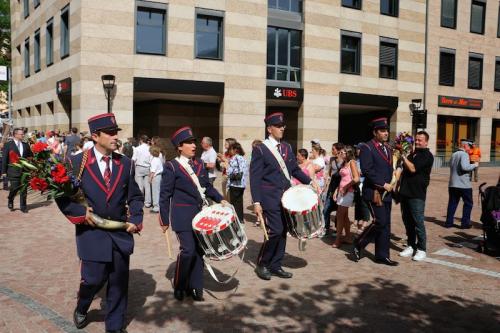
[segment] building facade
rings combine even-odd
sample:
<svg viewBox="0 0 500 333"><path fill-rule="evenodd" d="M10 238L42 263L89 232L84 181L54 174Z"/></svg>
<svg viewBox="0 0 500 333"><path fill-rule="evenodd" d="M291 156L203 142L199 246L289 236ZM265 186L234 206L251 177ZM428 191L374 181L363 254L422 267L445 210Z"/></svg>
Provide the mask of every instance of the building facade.
<svg viewBox="0 0 500 333"><path fill-rule="evenodd" d="M101 81L102 74L115 75L115 87L112 93L112 108L122 128L124 137L145 133L167 137L178 126L191 125L198 136L211 136L219 146L226 137L236 137L247 149L253 140L264 138L263 119L267 113L284 111L287 121L286 139L296 147L310 147L310 139L319 139L326 149L336 140L353 144L370 138L369 120L377 116L389 116L392 134L413 128L409 106L412 100L420 99L428 110L428 127L434 148L440 148L442 133L438 129L442 116L467 116L466 112L437 105L437 96L479 96L454 91L462 85L445 89L436 84L436 55L441 47L455 47L428 33L433 29L440 30L440 1L410 0L211 0L140 1L136 0L40 0L12 0L13 94L15 123L33 129L67 129L73 125L85 131L87 117L106 111L107 102ZM486 131L486 121L478 121L476 134L482 148L492 135L492 129ZM479 45L474 52L483 53L486 65L491 63L495 45L487 52ZM483 106L489 110L497 93L492 92ZM462 40L461 29L450 33L450 40ZM486 30L491 31L490 22L497 21L488 11ZM494 126L495 113L490 112L488 127Z"/></svg>

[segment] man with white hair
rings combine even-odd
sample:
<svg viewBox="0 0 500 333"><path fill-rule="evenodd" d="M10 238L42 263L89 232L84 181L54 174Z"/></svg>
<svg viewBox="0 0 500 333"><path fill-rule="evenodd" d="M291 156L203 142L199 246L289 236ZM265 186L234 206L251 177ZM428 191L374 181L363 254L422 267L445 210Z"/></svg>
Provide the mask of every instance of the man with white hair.
<svg viewBox="0 0 500 333"><path fill-rule="evenodd" d="M201 145L204 151L201 155L201 159L204 163L206 170L207 168L209 178L209 182L213 185L216 178L215 168L216 168L217 153L213 147L213 140L209 137L203 137L202 142L201 140Z"/></svg>

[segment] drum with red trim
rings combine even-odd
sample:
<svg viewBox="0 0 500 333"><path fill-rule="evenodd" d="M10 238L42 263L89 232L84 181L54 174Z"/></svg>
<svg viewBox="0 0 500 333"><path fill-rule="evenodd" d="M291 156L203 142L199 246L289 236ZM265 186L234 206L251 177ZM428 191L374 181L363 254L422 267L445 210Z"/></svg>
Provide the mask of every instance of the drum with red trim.
<svg viewBox="0 0 500 333"><path fill-rule="evenodd" d="M214 260L222 260L227 259L239 254L246 246L248 239L244 230L232 206L224 206L220 204L215 204L205 208L195 216L192 222L192 227L207 258Z"/></svg>
<svg viewBox="0 0 500 333"><path fill-rule="evenodd" d="M312 187L307 185L298 185L292 187L285 191L281 199L282 205L286 213L286 217L289 233L294 237L300 239L308 239L316 237L323 233L324 227L324 219L319 197Z"/></svg>

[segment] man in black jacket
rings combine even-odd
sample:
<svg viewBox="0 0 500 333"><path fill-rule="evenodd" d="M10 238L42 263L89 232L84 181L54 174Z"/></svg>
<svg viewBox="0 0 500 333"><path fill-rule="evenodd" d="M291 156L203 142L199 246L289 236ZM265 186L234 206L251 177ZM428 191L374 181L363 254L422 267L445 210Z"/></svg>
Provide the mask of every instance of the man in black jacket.
<svg viewBox="0 0 500 333"><path fill-rule="evenodd" d="M17 194L21 185L21 180L22 170L10 165L11 163L16 162L11 159L18 157L28 158L33 156L29 145L23 141L24 137L24 132L22 128L16 128L14 131L14 136L13 140L5 144L2 156L2 175L7 175L10 183L10 190L8 198L8 207L11 211L15 209L13 204L14 198ZM27 206L26 199L27 195L25 191L20 193L20 208L23 213L27 213Z"/></svg>

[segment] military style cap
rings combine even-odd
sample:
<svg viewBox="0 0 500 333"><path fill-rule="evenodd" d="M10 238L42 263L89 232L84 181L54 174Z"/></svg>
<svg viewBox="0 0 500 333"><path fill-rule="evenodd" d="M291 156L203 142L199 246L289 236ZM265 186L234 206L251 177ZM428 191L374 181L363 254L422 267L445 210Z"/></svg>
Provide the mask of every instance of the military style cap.
<svg viewBox="0 0 500 333"><path fill-rule="evenodd" d="M88 123L89 127L91 133L94 133L98 131L107 130L115 130L119 131L122 129L118 127L118 126L116 122L115 115L112 113L106 113L98 115L97 115L88 119Z"/></svg>
<svg viewBox="0 0 500 333"><path fill-rule="evenodd" d="M185 141L190 140L196 139L193 134L192 129L188 126L186 126L179 129L175 132L172 135L170 139L174 146L176 147L178 146Z"/></svg>
<svg viewBox="0 0 500 333"><path fill-rule="evenodd" d="M383 117L379 118L378 118L371 121L371 126L373 130L380 129L387 129L389 128L387 120L387 118Z"/></svg>
<svg viewBox="0 0 500 333"><path fill-rule="evenodd" d="M280 112L276 112L269 115L264 119L266 126L275 126L284 124L284 114Z"/></svg>

